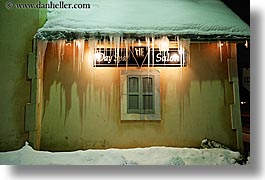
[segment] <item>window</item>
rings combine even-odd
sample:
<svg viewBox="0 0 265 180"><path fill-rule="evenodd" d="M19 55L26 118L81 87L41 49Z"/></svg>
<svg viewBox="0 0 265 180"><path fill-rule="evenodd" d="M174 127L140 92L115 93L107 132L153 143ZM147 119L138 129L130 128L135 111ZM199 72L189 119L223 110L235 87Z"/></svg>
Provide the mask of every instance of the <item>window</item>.
<svg viewBox="0 0 265 180"><path fill-rule="evenodd" d="M127 103L128 101L127 108L127 112L130 113L148 114L152 114L155 112L154 109L154 83L153 84L154 79L153 76L128 76L127 81L127 87L128 92L127 95Z"/></svg>
<svg viewBox="0 0 265 180"><path fill-rule="evenodd" d="M160 113L160 84L159 79L160 81L159 72L157 71L148 71L137 70L133 71L122 71L121 76L121 120L161 120Z"/></svg>

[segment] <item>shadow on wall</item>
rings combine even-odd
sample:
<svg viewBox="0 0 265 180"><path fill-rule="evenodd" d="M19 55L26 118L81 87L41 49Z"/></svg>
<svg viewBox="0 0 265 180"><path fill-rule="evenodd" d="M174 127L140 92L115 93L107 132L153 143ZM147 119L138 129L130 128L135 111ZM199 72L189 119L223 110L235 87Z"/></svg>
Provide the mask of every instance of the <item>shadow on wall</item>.
<svg viewBox="0 0 265 180"><path fill-rule="evenodd" d="M77 90L79 101L80 118L83 119L87 105L85 100L91 93L87 95L88 88L98 88L105 91L108 94L111 84L108 74L106 69L93 68L93 67L88 61L88 43L83 44L85 51L79 48L72 43L65 43L65 41L56 41L54 42L49 42L46 49L43 73L44 71L43 82L43 96L44 108L43 112L45 115L45 109L50 100L50 88L55 82L58 87L59 85L60 97L60 115L63 116L62 107L63 104L65 105L64 119L66 120L72 104L72 87L74 83L77 85ZM191 62L189 66L192 71L184 70L182 75L184 80L196 81L200 82L200 90L203 81L221 80L223 88L226 86L224 82L228 80L227 64L227 58L231 58L230 44L222 44L222 52L216 43L210 44L192 44L191 47L191 57L190 55ZM190 83L182 83L182 89L184 93L189 93ZM109 101L109 96L106 96L106 100ZM65 103L63 103L62 103L64 95ZM118 79L114 80L118 82Z"/></svg>
<svg viewBox="0 0 265 180"><path fill-rule="evenodd" d="M77 94L79 98L79 108L81 121L83 120L85 112L87 108L87 103L85 100L92 94L87 94L89 88L96 88L100 90L105 90L107 103L109 100L109 89L111 86L113 80L117 82L120 79L111 79L108 75L106 68L96 68L88 62L88 45L86 42L84 46L85 51L79 48L72 43L63 44L64 48L59 47L63 45L58 41L53 42L49 42L45 53L43 83L43 104L44 102L43 117L45 114L45 110L50 100L50 88L55 82L60 92L60 116L64 116L65 123L72 105L72 87L75 82L77 89ZM191 44L191 52L190 57L191 61L189 67L183 68L181 81L198 81L200 84L200 89L204 81L220 80L224 88L231 85L227 84L228 77L227 64L227 58L231 58L230 45L227 43L222 45L222 50L221 52L218 43L213 43L209 44ZM182 92L182 96L189 97L189 93L190 83L183 83ZM64 104L65 112L61 112ZM64 95L65 102L63 103L63 97ZM228 96L225 93L224 98ZM209 61L217 62L216 64ZM227 93L227 89L223 92ZM227 102L224 104L231 103L232 102ZM162 85L165 82L161 82Z"/></svg>
<svg viewBox="0 0 265 180"><path fill-rule="evenodd" d="M44 117L46 110L50 100L50 90L51 86L55 83L57 88L60 92L60 117L64 116L65 123L66 125L66 120L72 107L72 94L73 96L72 88L74 84L76 85L78 100L79 98L79 112L82 125L86 110L88 105L86 100L96 100L91 96L95 95L91 93L93 88L100 92L104 91L105 96L105 102L110 102L110 89L114 82L119 82L118 79L113 79L113 77L108 75L108 70L97 69L92 66L88 61L88 46L86 42L84 46L85 51L70 43L64 45L64 49L60 49L61 43L56 43L49 42L46 50L44 63L43 76L43 101L44 105L43 112ZM90 101L89 105L95 104L99 102ZM63 105L65 110L63 113Z"/></svg>

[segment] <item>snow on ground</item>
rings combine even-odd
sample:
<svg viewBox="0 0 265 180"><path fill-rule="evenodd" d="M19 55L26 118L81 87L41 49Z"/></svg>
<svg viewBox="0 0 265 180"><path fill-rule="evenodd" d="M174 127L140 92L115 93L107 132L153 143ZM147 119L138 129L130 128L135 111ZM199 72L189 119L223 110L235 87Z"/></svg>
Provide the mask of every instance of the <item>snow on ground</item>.
<svg viewBox="0 0 265 180"><path fill-rule="evenodd" d="M230 35L249 36L250 34L249 26L245 23L222 2L218 0L136 0L80 0L76 1L72 0L65 0L64 3L85 3L90 4L90 9L49 9L48 19L44 26L39 31L57 31L79 32L109 34L120 34L127 33L155 35L163 34L172 35L194 34L195 35ZM58 0L52 0L55 3L60 1Z"/></svg>
<svg viewBox="0 0 265 180"><path fill-rule="evenodd" d="M71 152L58 152L36 151L26 143L25 146L20 149L15 151L3 152L0 153L0 164L13 165L228 165L237 164L241 160L241 156L239 152L235 152L227 149L216 148L212 149L178 148L170 147L153 147L145 148L123 149L90 150L82 150Z"/></svg>

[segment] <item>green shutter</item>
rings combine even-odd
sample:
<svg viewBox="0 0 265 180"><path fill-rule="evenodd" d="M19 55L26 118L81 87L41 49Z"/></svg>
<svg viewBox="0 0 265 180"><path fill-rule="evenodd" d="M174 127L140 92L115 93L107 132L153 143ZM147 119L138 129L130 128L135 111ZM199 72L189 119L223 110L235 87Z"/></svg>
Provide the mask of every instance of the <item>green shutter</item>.
<svg viewBox="0 0 265 180"><path fill-rule="evenodd" d="M140 98L142 103L141 104L141 113L144 114L151 114L155 113L154 108L154 77L152 76L142 76L141 79L141 83L142 87L141 92L141 96Z"/></svg>
<svg viewBox="0 0 265 180"><path fill-rule="evenodd" d="M128 83L127 90L128 97L127 100L127 113L139 113L140 111L140 77L138 76L128 76L127 83Z"/></svg>
<svg viewBox="0 0 265 180"><path fill-rule="evenodd" d="M151 114L155 113L154 104L155 103L154 96L154 77L152 76L128 76L127 81L127 96L128 94L127 101L127 113L150 114Z"/></svg>

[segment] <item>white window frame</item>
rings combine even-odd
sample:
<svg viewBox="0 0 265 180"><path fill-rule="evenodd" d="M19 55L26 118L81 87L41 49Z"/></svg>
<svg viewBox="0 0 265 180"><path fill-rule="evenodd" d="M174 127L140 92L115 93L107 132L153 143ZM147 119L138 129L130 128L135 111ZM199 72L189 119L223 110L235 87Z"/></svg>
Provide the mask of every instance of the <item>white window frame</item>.
<svg viewBox="0 0 265 180"><path fill-rule="evenodd" d="M121 120L161 120L160 96L160 72L157 70L126 70L121 70L120 79L120 92L121 112ZM154 87L153 92L153 98L154 110L148 114L140 113L142 112L136 113L128 112L128 77L134 77L132 76L143 77L147 77L149 76L153 78Z"/></svg>

